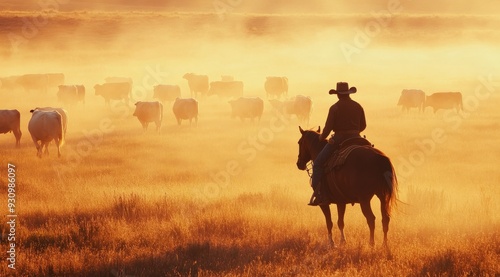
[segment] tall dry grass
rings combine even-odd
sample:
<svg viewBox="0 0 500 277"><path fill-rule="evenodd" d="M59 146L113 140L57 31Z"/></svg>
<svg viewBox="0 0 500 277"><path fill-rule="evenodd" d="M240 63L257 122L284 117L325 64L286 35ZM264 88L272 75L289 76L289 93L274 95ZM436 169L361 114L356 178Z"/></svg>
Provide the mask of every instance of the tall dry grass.
<svg viewBox="0 0 500 277"><path fill-rule="evenodd" d="M496 144L499 98L494 94L458 123L448 121L444 113L401 113L395 105L401 89L417 86L429 93L444 89L460 89L465 97L473 96L478 82L472 75L493 71L496 57L487 58L491 45L483 46L485 56L477 60L469 56L457 62L451 52L432 68L427 62L440 54L438 50L426 49L428 57L406 55L420 48L385 48L376 42L362 54L363 61L350 64L351 71L345 74L345 61L335 53L316 51L325 48L325 41L313 39L298 43L304 31L286 29L286 24L273 25L275 20L287 23L285 18L243 18L247 25L225 26L239 35L205 25L196 30L202 20L168 19L197 34L162 27L162 16L119 14L104 15L83 13L74 17L70 14L54 15L53 24L35 38L16 56L9 56L1 73L5 76L36 71L65 71L69 83L83 83L88 87L87 105L69 108L69 127L62 158L55 157L53 145L49 157L37 158L26 127L33 107L45 105L58 105L54 89L43 95L18 91L1 91L2 107L20 109L23 135L21 149L14 149L13 134L0 135L0 203L6 203L5 163L12 162L17 166L18 227L16 237L18 255L15 271L8 269L4 260L0 264L0 275L35 276L346 276L495 276L499 274L499 205L494 200L499 193L498 148ZM267 104L262 122L243 122L229 118L229 104L215 97L201 100L199 126L177 126L169 105L166 105L162 133L143 132L139 123L131 114L118 114L105 107L102 99L93 95L92 86L110 75L126 75L140 81L144 76L144 64L167 65L167 82L179 82L186 97L187 85L181 74L195 70L209 74L211 81L228 72L245 81L245 94L264 97L263 82L268 74L282 74L290 77L290 95L303 94L313 96L314 106L310 127L322 125L329 106L336 100L325 93L336 81L347 80L360 91L352 97L364 105L368 122L366 136L392 159L400 180L400 202L390 224L389 249L381 248L382 234L378 201L371 202L377 219L375 248L368 247L368 228L358 205L347 207L346 224L347 245L331 249L326 244L326 227L320 210L306 205L311 192L307 175L296 168L299 135L296 118L286 120L267 142L252 146L251 142L269 128L274 115ZM425 161L408 169L405 165L415 151L422 151L416 142L430 139L435 128L443 129L445 138L423 157ZM103 118L110 121L114 129L88 149L78 148L89 140L84 133L98 129ZM444 79L436 78L442 70L459 63L475 64L465 69L446 72ZM67 30L76 32L77 42L59 37ZM319 17L320 34L327 34L333 30ZM55 54L50 47L62 41L67 49ZM265 32L241 35L240 27ZM157 36L157 29L174 36L174 40ZM356 25L346 23L344 35L349 36ZM451 51L464 52L464 48L443 43ZM8 232L6 224L0 226L3 243ZM147 18L150 25L130 26ZM228 173L228 164L237 165L233 175ZM334 241L339 242L339 231L334 227ZM297 31L292 40L281 40ZM65 29L60 22L74 22ZM336 36L327 42L339 44ZM251 58L248 53L264 53ZM108 30L99 28L110 22Z"/></svg>

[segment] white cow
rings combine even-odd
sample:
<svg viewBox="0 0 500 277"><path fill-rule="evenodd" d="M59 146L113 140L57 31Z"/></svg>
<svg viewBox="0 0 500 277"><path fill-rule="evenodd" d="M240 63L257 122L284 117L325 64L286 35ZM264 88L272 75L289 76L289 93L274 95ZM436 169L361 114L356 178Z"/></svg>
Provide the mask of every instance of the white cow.
<svg viewBox="0 0 500 277"><path fill-rule="evenodd" d="M157 101L151 102L144 102L140 101L135 104L136 108L132 116L136 116L141 123L143 127L144 131L146 131L150 122L155 122L157 132L160 133L160 131L163 115L163 104Z"/></svg>
<svg viewBox="0 0 500 277"><path fill-rule="evenodd" d="M45 146L45 152L48 156L48 146L51 141L54 140L56 144L58 152L58 157L62 156L61 155L60 149L64 142L64 133L63 128L62 117L60 113L56 111L45 111L36 109L29 112L32 112L32 116L28 124L28 129L31 135L34 144L37 150L37 156L41 158L42 156L43 149Z"/></svg>
<svg viewBox="0 0 500 277"><path fill-rule="evenodd" d="M62 108L46 107L38 107L33 110L48 111L57 111L62 116L62 120L64 135L66 135L67 127L67 121L68 119L67 112L66 110Z"/></svg>

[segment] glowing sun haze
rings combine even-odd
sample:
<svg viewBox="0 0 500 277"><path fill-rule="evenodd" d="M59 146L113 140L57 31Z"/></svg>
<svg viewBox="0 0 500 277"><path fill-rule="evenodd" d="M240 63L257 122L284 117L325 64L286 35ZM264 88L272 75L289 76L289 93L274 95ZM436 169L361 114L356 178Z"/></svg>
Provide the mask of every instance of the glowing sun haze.
<svg viewBox="0 0 500 277"><path fill-rule="evenodd" d="M348 1L333 1L315 0L305 1L301 0L281 1L246 1L242 0L234 1L217 0L209 1L196 0L192 1L176 0L146 0L142 1L132 0L84 0L80 1L62 0L41 1L35 0L18 1L14 0L8 0L0 2L0 8L11 10L40 10L43 5L49 6L55 2L59 3L62 11L81 10L143 10L166 11L187 11L208 12L218 7L228 7L242 13L250 12L267 13L331 13L335 14L372 12L397 2L404 6L404 13L457 14L498 14L500 3L495 0L473 1L463 1L446 0L442 1L426 0L422 1L386 0L364 1L360 0Z"/></svg>

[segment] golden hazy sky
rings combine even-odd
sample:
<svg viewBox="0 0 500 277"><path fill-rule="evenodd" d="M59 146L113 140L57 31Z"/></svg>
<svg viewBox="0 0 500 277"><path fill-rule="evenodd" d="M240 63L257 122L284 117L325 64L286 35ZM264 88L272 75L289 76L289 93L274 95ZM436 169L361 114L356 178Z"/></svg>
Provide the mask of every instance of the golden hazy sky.
<svg viewBox="0 0 500 277"><path fill-rule="evenodd" d="M230 11L245 13L249 12L270 13L356 13L375 12L387 9L391 5L400 5L404 13L459 14L498 14L500 10L500 0L483 0L479 1L459 0L356 0L347 1L311 0L306 1L302 0L275 1L261 0L192 0L188 1L184 0L81 0L77 1L67 0L49 0L45 1L31 0L1 0L0 8L4 10L40 10L44 8L51 8L63 11L80 10L144 10L167 11L186 11L211 12L218 8L232 9Z"/></svg>

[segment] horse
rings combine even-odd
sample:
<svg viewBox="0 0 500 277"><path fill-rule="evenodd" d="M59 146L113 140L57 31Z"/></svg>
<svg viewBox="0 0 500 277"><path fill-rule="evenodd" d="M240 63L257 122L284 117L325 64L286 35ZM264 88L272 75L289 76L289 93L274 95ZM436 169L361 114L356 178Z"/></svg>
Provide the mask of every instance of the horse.
<svg viewBox="0 0 500 277"><path fill-rule="evenodd" d="M375 194L379 199L381 204L381 210L384 238L383 245L387 247L387 235L389 228L391 209L396 205L397 199L398 183L393 165L388 157L381 151L371 146L366 147L360 147L353 150L346 159L343 165L334 169L326 169L323 181L328 187L332 193L330 202L337 205L338 219L337 223L341 236L340 241L341 245L346 243L344 232L344 217L347 203L359 203L361 207L362 212L366 219L370 230L370 245L374 247L375 216L371 208L370 202ZM300 126L301 137L298 142L299 146L299 153L297 163L298 170L308 170L308 163L315 160L316 157L326 144L326 140L319 140L320 132L320 127L317 131L311 130L303 130ZM329 204L320 206L325 217L328 233L328 238L330 245L335 246L332 236L332 228L333 226Z"/></svg>

